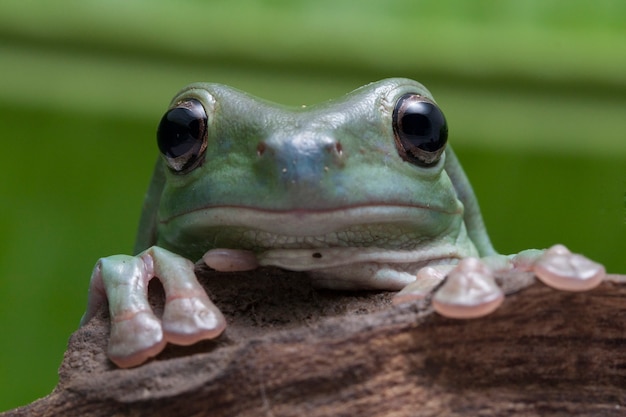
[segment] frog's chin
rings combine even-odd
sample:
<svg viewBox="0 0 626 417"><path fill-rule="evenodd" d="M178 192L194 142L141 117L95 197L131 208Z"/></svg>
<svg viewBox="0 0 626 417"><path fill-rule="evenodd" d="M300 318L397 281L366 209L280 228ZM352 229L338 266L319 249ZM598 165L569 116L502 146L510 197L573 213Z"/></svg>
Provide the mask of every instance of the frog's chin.
<svg viewBox="0 0 626 417"><path fill-rule="evenodd" d="M173 237L180 233L187 235L195 235L203 231L217 227L236 228L265 232L280 236L303 237L320 236L348 229L364 227L368 225L404 225L409 230L417 229L425 236L435 236L447 227L455 219L462 219L462 208L457 211L447 211L427 206L401 205L382 205L364 205L325 210L268 210L234 206L205 208L170 217L159 222L159 235Z"/></svg>

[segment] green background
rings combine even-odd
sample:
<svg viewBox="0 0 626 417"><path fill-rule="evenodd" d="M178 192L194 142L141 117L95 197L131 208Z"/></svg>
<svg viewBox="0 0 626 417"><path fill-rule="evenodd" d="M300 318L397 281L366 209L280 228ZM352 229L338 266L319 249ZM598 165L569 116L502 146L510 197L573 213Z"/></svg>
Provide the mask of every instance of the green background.
<svg viewBox="0 0 626 417"><path fill-rule="evenodd" d="M0 4L0 273L0 411L27 403L52 391L68 337L76 328L84 308L90 271L98 257L131 251L140 207L156 154L154 129L174 92L191 81L223 82L267 99L293 105L309 104L335 97L368 82L392 76L415 78L428 86L445 112L450 126L450 138L473 183L496 248L505 253L561 242L607 265L609 271L626 273L626 235L624 204L626 185L626 3L620 0L432 1L402 0L370 1L170 1L94 0L44 2L8 0Z"/></svg>

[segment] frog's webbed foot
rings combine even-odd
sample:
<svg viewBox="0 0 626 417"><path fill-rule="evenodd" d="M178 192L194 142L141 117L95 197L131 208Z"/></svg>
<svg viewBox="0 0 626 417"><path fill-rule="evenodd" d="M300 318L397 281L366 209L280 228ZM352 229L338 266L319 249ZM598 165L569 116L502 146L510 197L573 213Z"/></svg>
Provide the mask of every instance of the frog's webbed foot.
<svg viewBox="0 0 626 417"><path fill-rule="evenodd" d="M547 285L559 290L570 291L587 291L593 289L603 281L606 276L606 272L604 266L593 261L579 254L572 253L564 245L555 245L543 253L534 264L533 271L538 278Z"/></svg>
<svg viewBox="0 0 626 417"><path fill-rule="evenodd" d="M95 267L91 278L87 310L81 321L81 325L86 323L97 311L102 304L108 300L111 324L111 332L108 349L108 357L120 367L131 367L140 364L161 351L168 342L181 345L190 345L200 340L216 338L225 328L226 322L218 308L212 303L195 277L193 262L161 248L154 246L136 256L117 255L100 259ZM148 301L148 282L155 277L162 283L166 297L163 316L159 319L154 313Z"/></svg>
<svg viewBox="0 0 626 417"><path fill-rule="evenodd" d="M581 255L572 253L562 245L556 245L545 251L529 250L513 256L493 255L481 259L473 258L462 259L456 266L439 266L422 268L417 275L417 280L406 287L395 296L394 303L398 304L424 299L433 292L432 300L433 308L441 315L453 318L472 318L484 316L496 310L504 299L504 294L497 282L512 292L531 284L534 275L547 285L560 290L569 291L586 291L595 287L607 276L603 266Z"/></svg>
<svg viewBox="0 0 626 417"><path fill-rule="evenodd" d="M456 265L441 265L423 268L418 272L416 281L408 285L395 296L393 300L394 304L398 304L422 300L434 293L432 300L434 309L439 313L445 316L455 318L473 318L483 316L492 312L501 304L504 298L503 292L495 282L493 272L489 266L481 259L471 257L463 259Z"/></svg>

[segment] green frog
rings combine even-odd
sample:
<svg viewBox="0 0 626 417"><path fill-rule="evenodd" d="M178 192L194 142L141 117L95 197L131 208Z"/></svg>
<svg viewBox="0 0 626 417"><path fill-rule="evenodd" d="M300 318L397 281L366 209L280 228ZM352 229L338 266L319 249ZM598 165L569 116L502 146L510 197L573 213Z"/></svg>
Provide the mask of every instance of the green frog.
<svg viewBox="0 0 626 417"><path fill-rule="evenodd" d="M160 153L142 212L134 256L117 255L99 259L92 275L84 324L108 301L111 324L108 357L121 368L139 365L158 353L169 343L184 345L218 337L226 327L225 319L195 278L194 263L199 261L218 271L247 271L268 265L308 273L316 287L343 290L396 290L395 304L411 303L432 296L432 307L441 315L456 318L472 318L487 315L499 306L505 296L495 277L515 280L532 275L558 290L583 291L593 288L605 278L604 267L559 245L546 250L529 250L513 255L499 255L490 243L473 190L448 141L448 127L443 113L426 88L414 80L395 78L368 84L339 99L317 105L286 108L219 84L197 83L185 87L174 98L157 128L157 142ZM163 316L156 317L147 300L148 282L156 277L167 294Z"/></svg>

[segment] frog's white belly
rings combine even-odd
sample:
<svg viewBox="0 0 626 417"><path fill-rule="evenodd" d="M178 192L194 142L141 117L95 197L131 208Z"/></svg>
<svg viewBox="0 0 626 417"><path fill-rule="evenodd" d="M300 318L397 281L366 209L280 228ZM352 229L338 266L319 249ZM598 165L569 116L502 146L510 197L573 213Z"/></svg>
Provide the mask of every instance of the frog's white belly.
<svg viewBox="0 0 626 417"><path fill-rule="evenodd" d="M265 266L276 266L287 270L306 271L314 278L314 283L319 287L334 289L370 289L399 290L415 280L418 272L423 267L443 264L454 265L460 259L471 256L478 256L478 251L468 238L463 224L457 237L444 236L436 241L429 240L410 249L388 249L376 247L338 247L290 249L270 249L258 255L259 264Z"/></svg>

